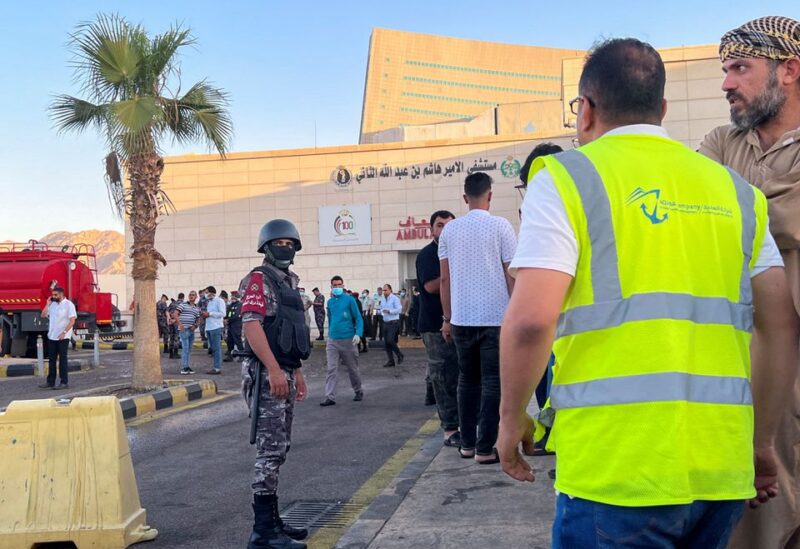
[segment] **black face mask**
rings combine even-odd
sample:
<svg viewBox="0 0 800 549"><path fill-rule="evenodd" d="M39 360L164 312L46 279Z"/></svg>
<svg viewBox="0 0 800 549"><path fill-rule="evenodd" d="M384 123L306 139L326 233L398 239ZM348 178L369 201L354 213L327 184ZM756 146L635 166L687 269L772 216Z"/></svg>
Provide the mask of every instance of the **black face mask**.
<svg viewBox="0 0 800 549"><path fill-rule="evenodd" d="M294 248L286 246L277 246L270 242L267 246L267 252L266 256L268 261L281 269L287 269L293 262L296 253Z"/></svg>

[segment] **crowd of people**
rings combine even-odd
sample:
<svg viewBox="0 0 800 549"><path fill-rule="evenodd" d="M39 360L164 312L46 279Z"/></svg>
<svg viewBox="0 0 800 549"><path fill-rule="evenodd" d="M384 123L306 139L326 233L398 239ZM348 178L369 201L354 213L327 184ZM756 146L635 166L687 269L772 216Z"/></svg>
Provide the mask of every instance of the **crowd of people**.
<svg viewBox="0 0 800 549"><path fill-rule="evenodd" d="M322 341L327 320L325 406L335 405L339 366L346 368L356 402L364 398L357 354L369 351L365 339L383 339L388 368L403 362L405 356L397 344L399 333L420 334L427 352L429 378L446 444L480 465L499 463L506 474L519 481L534 481L534 471L523 456L552 451L558 456L553 548L626 547L797 547L800 542L800 511L796 449L800 441L797 374L800 325L800 22L784 17L761 17L723 35L719 50L732 124L712 130L695 152L670 137L664 128L666 71L660 55L651 45L635 39L609 39L589 51L579 82L579 95L568 104L576 117L578 149L563 151L551 144L536 147L521 170L526 189L518 235L508 220L491 214L492 178L479 171L465 177L463 198L470 211L461 217L440 209L429 218L433 240L417 255L417 289L395 293L391 284L358 293L347 292L343 277L333 276L328 300L317 287L307 298L290 266L303 245L297 228L287 220L273 219L262 228L257 251L266 257L227 302L212 286L171 303L162 296L165 350L173 355L178 337L183 345L182 372L191 373L188 357L196 329L208 340L218 374L223 320L239 342L241 329L251 354L243 363L243 395L252 399L254 371L265 368L258 405L260 423L253 488L255 521L248 548L302 548L306 532L283 524L277 511L278 473L289 449L294 402L308 395L301 367L310 352L311 310ZM535 393L541 411L528 414ZM231 312L241 296L234 330Z"/></svg>

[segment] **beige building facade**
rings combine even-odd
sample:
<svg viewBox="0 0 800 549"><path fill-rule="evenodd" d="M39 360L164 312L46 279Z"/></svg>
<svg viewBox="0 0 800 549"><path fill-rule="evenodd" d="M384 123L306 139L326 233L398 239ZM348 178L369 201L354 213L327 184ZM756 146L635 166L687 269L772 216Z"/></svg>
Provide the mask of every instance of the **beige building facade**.
<svg viewBox="0 0 800 549"><path fill-rule="evenodd" d="M534 145L548 140L570 149L574 123L567 104L575 96L583 58L573 57L547 57L549 75L553 70L561 77L554 87L558 95L544 100L504 103L484 109L468 118L444 118L434 123L405 125L362 133L363 144L309 149L231 153L224 161L213 155L193 155L168 158L162 179L164 188L176 206L176 212L161 222L155 245L170 263L161 269L156 291L172 295L212 284L218 289L234 290L243 276L261 261L255 250L258 231L265 222L280 217L295 222L304 241L294 267L307 291L316 286L328 294L332 275L342 275L349 289L360 291L390 282L396 289L414 284L416 253L429 242L428 219L431 213L442 208L461 216L467 211L462 196L464 178L473 171L487 171L494 179L492 213L508 218L516 228L521 197L515 187L520 167ZM661 49L667 68L668 113L664 125L673 137L694 148L712 127L728 122L728 106L720 89L722 74L714 46ZM371 117L370 79L375 71L376 40L373 33L364 108L364 121ZM432 49L428 59L440 59Z"/></svg>

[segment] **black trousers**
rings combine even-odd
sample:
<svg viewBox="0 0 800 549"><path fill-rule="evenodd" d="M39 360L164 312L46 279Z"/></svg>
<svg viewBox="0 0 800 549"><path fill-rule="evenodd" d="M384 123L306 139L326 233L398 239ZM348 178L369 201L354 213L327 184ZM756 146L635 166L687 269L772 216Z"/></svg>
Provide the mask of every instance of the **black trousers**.
<svg viewBox="0 0 800 549"><path fill-rule="evenodd" d="M70 339L56 340L52 340L48 338L49 368L47 378L47 384L51 385L55 385L56 377L56 362L58 358L58 371L61 383L68 384L68 350Z"/></svg>
<svg viewBox="0 0 800 549"><path fill-rule="evenodd" d="M384 335L384 345L388 358L388 362L394 364L395 362L394 355L397 355L398 359L404 356L403 355L398 346L399 327L400 329L399 320L394 320L392 321L383 321Z"/></svg>
<svg viewBox="0 0 800 549"><path fill-rule="evenodd" d="M497 439L499 424L500 389L499 368L499 345L500 327L453 326L452 332L459 363L458 399L459 421L463 448L475 448L478 454L490 455Z"/></svg>
<svg viewBox="0 0 800 549"><path fill-rule="evenodd" d="M383 317L382 315L376 315L372 317L372 339L377 339L381 340L385 337Z"/></svg>
<svg viewBox="0 0 800 549"><path fill-rule="evenodd" d="M231 356L234 348L243 351L242 336L242 322L235 322L228 325L226 341L227 347L227 356Z"/></svg>

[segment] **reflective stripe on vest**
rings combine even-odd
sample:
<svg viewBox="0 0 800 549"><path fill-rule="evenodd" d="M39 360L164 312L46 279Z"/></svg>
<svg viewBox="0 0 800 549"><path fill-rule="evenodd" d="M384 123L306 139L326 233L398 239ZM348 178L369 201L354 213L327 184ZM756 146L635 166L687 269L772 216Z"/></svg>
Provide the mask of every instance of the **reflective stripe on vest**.
<svg viewBox="0 0 800 549"><path fill-rule="evenodd" d="M689 374L677 372L659 373L625 376L561 385L552 385L550 399L551 405L556 409L580 408L594 406L666 401L680 401L713 404L751 405L752 401L750 383L746 378Z"/></svg>
<svg viewBox="0 0 800 549"><path fill-rule="evenodd" d="M556 338L618 326L626 322L645 320L686 320L701 324L726 324L743 331L752 331L752 296L749 263L752 256L756 225L753 192L749 185L730 169L742 217L742 246L744 257L740 282L740 300L737 304L724 298L698 297L686 294L660 293L635 294L627 298L622 298L616 242L612 221L609 198L601 178L591 161L577 149L556 154L556 158L571 177L579 194L585 214L591 247L591 274L595 303L564 311L559 318Z"/></svg>

